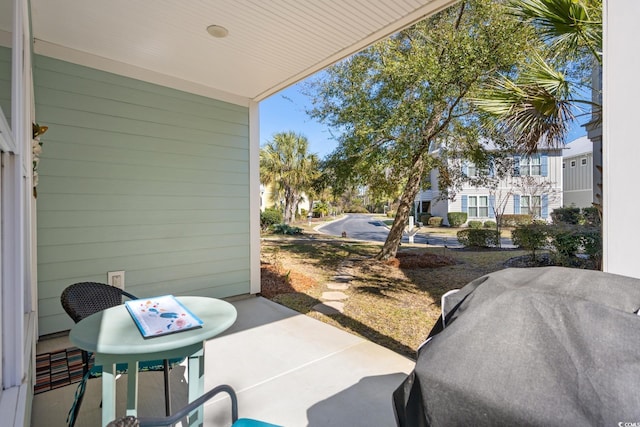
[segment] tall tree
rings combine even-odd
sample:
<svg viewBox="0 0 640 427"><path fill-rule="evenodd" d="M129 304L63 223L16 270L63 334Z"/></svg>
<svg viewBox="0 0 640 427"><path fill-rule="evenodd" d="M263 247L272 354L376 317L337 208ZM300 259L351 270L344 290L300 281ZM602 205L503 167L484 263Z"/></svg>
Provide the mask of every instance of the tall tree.
<svg viewBox="0 0 640 427"><path fill-rule="evenodd" d="M399 33L330 68L312 87L314 107L309 113L342 132L339 146L330 158L338 179L358 177L366 183L388 183L390 190L401 183L402 191L394 222L378 258L385 259L395 256L411 207L422 182L423 174L434 166L437 160L428 154L430 146L436 142L449 143L467 127L476 125L469 115L474 112L474 106L467 100L475 95L479 87L499 72L510 73L534 40L528 26L523 26L519 20L505 14L504 1L466 0Z"/></svg>
<svg viewBox="0 0 640 427"><path fill-rule="evenodd" d="M319 173L319 161L317 155L308 153L308 139L304 136L291 131L274 134L272 141L267 142L260 152L260 181L266 185L272 185L276 187L276 193L281 192L284 197L284 223L289 224L295 217L295 213L302 194L311 189L313 184Z"/></svg>

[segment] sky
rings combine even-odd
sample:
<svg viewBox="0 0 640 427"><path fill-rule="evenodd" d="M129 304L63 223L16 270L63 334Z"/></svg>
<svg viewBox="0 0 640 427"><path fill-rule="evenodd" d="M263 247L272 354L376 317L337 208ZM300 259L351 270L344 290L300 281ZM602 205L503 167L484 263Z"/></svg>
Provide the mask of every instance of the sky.
<svg viewBox="0 0 640 427"><path fill-rule="evenodd" d="M284 90L260 102L259 106L260 126L260 146L271 140L274 134L281 132L293 131L306 136L309 141L309 152L317 154L322 159L336 148L337 142L333 140L329 128L308 116L305 111L311 104L309 98L302 93L304 81Z"/></svg>
<svg viewBox="0 0 640 427"><path fill-rule="evenodd" d="M321 159L334 150L337 145L330 132L330 128L311 118L305 113L305 109L310 107L311 103L309 98L302 93L304 81L284 90L260 102L260 142L261 146L271 139L274 134L281 132L293 131L306 136L309 142L309 152L318 154ZM587 134L581 124L587 121L587 118L579 118L567 135L566 142L570 142Z"/></svg>

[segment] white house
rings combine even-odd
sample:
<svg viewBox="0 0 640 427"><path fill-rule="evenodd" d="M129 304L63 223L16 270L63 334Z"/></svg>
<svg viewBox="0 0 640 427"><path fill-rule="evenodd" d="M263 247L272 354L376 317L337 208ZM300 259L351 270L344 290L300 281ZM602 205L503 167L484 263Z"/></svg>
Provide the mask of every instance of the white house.
<svg viewBox="0 0 640 427"><path fill-rule="evenodd" d="M592 142L586 135L565 145L562 151L563 185L563 204L566 208L572 206L582 208L592 206L593 198L593 173L594 167L593 146Z"/></svg>
<svg viewBox="0 0 640 427"><path fill-rule="evenodd" d="M415 201L416 212L423 212L443 218L443 223L448 226L447 213L452 212L466 212L469 220L484 221L495 220L496 214L530 214L537 218L548 219L551 211L562 206L562 175L560 150L552 149L542 149L537 153L529 156L516 154L509 159L509 171L504 178L494 178L493 168L484 171L469 161L460 162L463 176L470 179L463 182L462 187L453 193L451 189L439 188L438 178L439 170L431 170L429 179L431 188L418 194ZM486 177L489 182L486 186L477 186L469 181L482 176ZM450 160L450 164L459 163L455 160Z"/></svg>

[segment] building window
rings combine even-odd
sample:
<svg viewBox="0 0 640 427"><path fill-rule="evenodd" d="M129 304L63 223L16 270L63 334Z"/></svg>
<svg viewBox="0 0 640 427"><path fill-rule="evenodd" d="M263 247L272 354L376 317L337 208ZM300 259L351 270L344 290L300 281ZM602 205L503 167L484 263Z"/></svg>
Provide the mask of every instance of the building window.
<svg viewBox="0 0 640 427"><path fill-rule="evenodd" d="M487 218L489 215L489 209L488 196L468 196L468 217L472 217L476 218L478 217Z"/></svg>
<svg viewBox="0 0 640 427"><path fill-rule="evenodd" d="M520 213L526 215L531 215L540 219L541 215L541 196L520 196Z"/></svg>
<svg viewBox="0 0 640 427"><path fill-rule="evenodd" d="M539 155L536 155L528 157L524 157L520 159L520 176L531 176L535 175L537 176L541 175L541 160Z"/></svg>
<svg viewBox="0 0 640 427"><path fill-rule="evenodd" d="M470 177L476 177L478 173L476 165L472 163L469 163L467 167L467 176Z"/></svg>
<svg viewBox="0 0 640 427"><path fill-rule="evenodd" d="M576 161L574 160L572 160L570 164L572 168L576 166Z"/></svg>
<svg viewBox="0 0 640 427"><path fill-rule="evenodd" d="M487 168L479 168L476 164L469 162L466 167L466 176L469 177L474 177L485 176L489 175L489 169Z"/></svg>
<svg viewBox="0 0 640 427"><path fill-rule="evenodd" d="M582 158L581 160L581 164L582 166L586 166L587 164L587 160L586 158Z"/></svg>

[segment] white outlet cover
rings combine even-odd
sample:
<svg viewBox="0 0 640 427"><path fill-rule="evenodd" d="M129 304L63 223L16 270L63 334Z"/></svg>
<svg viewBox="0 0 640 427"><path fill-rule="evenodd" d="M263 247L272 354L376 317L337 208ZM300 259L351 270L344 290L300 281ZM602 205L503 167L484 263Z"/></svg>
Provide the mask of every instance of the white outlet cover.
<svg viewBox="0 0 640 427"><path fill-rule="evenodd" d="M109 285L117 287L121 289L124 289L125 279L125 271L112 271L107 273L108 277L107 278L107 282Z"/></svg>

